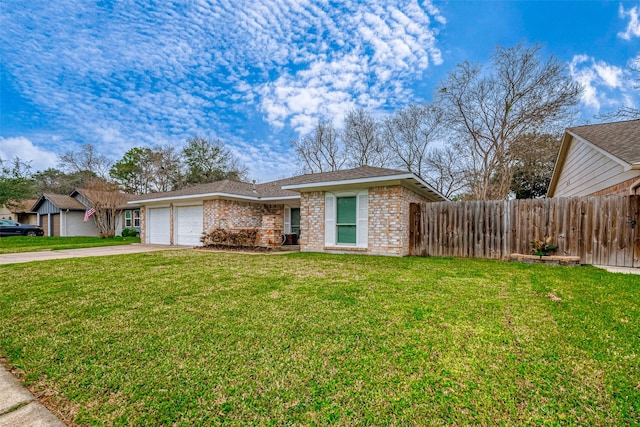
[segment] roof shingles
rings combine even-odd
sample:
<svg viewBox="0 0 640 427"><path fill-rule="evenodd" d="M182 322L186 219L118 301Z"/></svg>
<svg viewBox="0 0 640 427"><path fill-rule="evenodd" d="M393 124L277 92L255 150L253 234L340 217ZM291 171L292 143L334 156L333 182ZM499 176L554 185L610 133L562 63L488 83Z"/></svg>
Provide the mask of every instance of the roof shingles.
<svg viewBox="0 0 640 427"><path fill-rule="evenodd" d="M630 164L640 164L640 120L633 120L629 121L617 122L582 126L570 128L567 130L573 133L624 161Z"/></svg>

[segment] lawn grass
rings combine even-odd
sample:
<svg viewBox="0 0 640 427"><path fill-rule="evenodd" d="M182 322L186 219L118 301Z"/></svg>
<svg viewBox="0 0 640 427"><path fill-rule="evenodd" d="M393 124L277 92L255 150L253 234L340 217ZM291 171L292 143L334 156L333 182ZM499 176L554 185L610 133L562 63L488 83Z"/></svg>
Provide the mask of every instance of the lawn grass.
<svg viewBox="0 0 640 427"><path fill-rule="evenodd" d="M104 246L123 245L140 242L139 237L119 237L107 238L79 236L69 237L41 237L19 236L13 236L9 237L4 237L0 238L0 254L7 253L30 252L49 250L73 249Z"/></svg>
<svg viewBox="0 0 640 427"><path fill-rule="evenodd" d="M325 255L317 254L257 255L176 251L0 266L0 356L24 373L24 382L46 398L59 414L79 425L284 425L638 425L640 421L640 276L613 274L591 267L556 267L478 260Z"/></svg>

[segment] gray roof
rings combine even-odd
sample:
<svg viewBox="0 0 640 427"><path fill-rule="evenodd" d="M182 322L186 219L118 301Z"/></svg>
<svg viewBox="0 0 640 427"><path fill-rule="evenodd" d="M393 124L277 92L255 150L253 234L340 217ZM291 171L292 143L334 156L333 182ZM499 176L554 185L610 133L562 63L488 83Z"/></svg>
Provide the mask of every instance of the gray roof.
<svg viewBox="0 0 640 427"><path fill-rule="evenodd" d="M287 197L297 196L297 193L281 189L277 181L261 184L255 184L242 182L229 180L225 180L215 182L197 185L170 192L154 193L147 194L136 197L132 200L141 201L152 199L207 194L215 194L215 193L239 196L260 198Z"/></svg>
<svg viewBox="0 0 640 427"><path fill-rule="evenodd" d="M409 172L405 170L398 170L383 168L368 166L362 166L357 168L319 173L301 175L288 179L286 183L280 185L295 185L316 183L338 181L342 181L380 177L393 176L404 174L408 174Z"/></svg>
<svg viewBox="0 0 640 427"><path fill-rule="evenodd" d="M52 202L54 205L60 209L79 210L84 210L87 208L76 199L70 196L66 195L52 194L48 193L44 193L42 198L45 198ZM35 205L33 209L35 211Z"/></svg>
<svg viewBox="0 0 640 427"><path fill-rule="evenodd" d="M624 161L630 164L640 164L640 120L632 120L628 121L581 126L566 129L570 132L573 133Z"/></svg>
<svg viewBox="0 0 640 427"><path fill-rule="evenodd" d="M187 196L195 196L209 194L222 194L230 196L239 196L260 199L271 198L275 199L282 198L299 197L299 192L282 189L283 186L302 186L306 184L311 184L346 181L362 179L388 177L411 174L407 171L367 166L357 168L327 172L306 174L260 184L256 184L227 180L197 185L174 191L159 193L152 193L135 197L133 200L140 201ZM432 192L438 198L443 197L433 190Z"/></svg>

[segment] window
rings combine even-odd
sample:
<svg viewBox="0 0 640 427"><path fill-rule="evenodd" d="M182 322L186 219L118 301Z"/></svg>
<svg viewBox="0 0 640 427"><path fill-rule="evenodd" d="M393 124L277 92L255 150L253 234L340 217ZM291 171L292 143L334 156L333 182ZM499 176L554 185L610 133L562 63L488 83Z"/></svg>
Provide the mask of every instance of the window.
<svg viewBox="0 0 640 427"><path fill-rule="evenodd" d="M368 248L368 190L363 190L355 192L325 193L325 217L324 238L325 246L355 246L361 248Z"/></svg>
<svg viewBox="0 0 640 427"><path fill-rule="evenodd" d="M337 211L336 218L337 236L336 243L341 244L356 244L356 230L357 226L356 211L356 196L350 197L337 197Z"/></svg>
<svg viewBox="0 0 640 427"><path fill-rule="evenodd" d="M136 227L140 227L140 211L138 210L130 211L132 210L129 210L125 211L125 227L127 228Z"/></svg>
<svg viewBox="0 0 640 427"><path fill-rule="evenodd" d="M296 234L299 238L300 236L300 208L292 208L291 211L291 233Z"/></svg>

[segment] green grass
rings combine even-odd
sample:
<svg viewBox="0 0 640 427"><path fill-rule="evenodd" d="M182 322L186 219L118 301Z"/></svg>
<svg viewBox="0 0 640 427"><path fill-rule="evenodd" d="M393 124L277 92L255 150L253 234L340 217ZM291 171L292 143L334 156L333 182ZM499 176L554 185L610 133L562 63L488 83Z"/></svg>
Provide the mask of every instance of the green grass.
<svg viewBox="0 0 640 427"><path fill-rule="evenodd" d="M178 251L0 266L0 356L24 373L24 382L49 400L56 412L80 425L408 425L640 425L640 276L613 274L590 267L565 268L479 260L322 255L318 254L255 255Z"/></svg>
<svg viewBox="0 0 640 427"><path fill-rule="evenodd" d="M30 252L49 250L73 249L104 246L123 245L140 242L139 237L115 237L111 238L89 237L78 236L76 237L39 237L14 236L10 237L4 237L0 238L0 254L7 253Z"/></svg>

